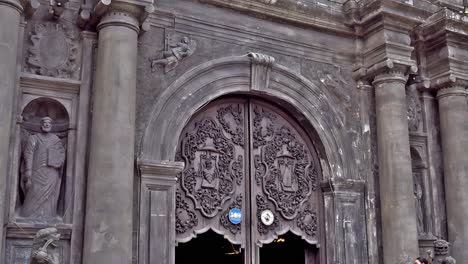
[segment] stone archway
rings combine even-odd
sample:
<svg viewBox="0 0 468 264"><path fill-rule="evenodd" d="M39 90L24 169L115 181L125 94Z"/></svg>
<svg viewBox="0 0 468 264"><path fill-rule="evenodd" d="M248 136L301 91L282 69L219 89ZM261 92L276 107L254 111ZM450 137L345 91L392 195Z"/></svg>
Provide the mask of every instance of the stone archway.
<svg viewBox="0 0 468 264"><path fill-rule="evenodd" d="M244 94L256 96L276 103L293 115L300 124L314 140L325 179L329 181L328 186L337 186L324 192L324 199L328 199L330 204L336 199L335 195L325 197L337 187L359 192L363 191L362 182L356 181L352 183L334 181L358 174L355 160L343 130L344 122L333 108L334 104L325 88L316 86L309 80L286 67L276 64L274 58L260 54L250 53L245 56L226 57L204 63L190 70L184 74L165 90L156 103L140 144L141 148L138 162L141 178L140 213L140 264L167 258L167 263L174 263L175 227L174 217L176 176L184 167L183 163L174 162L180 133L193 115L200 109L217 98L231 94ZM357 218L356 222L365 221L363 217L360 196L356 195L342 200L344 208L352 204L347 214ZM341 239L330 239L325 242L326 260L322 263L332 263L341 249L333 249L343 246ZM336 232L340 232L335 224L336 209L329 204L324 215L328 227L325 236L333 237ZM155 197L164 198L166 202L164 206L152 207L150 205L159 202ZM168 233L151 234L153 240L147 232L152 229L172 231ZM161 213L167 214L167 218L161 218L157 221L148 219ZM155 237L167 243L156 243ZM365 239L365 234L358 234ZM346 159L343 153L347 153Z"/></svg>

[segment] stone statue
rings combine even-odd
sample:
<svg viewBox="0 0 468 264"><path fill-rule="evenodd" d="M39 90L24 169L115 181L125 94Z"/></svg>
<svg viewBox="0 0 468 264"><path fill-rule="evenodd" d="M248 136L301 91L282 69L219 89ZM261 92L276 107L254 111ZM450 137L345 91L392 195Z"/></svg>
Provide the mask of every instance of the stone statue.
<svg viewBox="0 0 468 264"><path fill-rule="evenodd" d="M156 71L156 65L160 65L164 67L165 74L167 73L175 68L178 64L181 59L191 56L196 48L196 41L191 40L187 37L183 37L181 41L174 45L170 45L170 50L164 52L163 55L164 59L152 60L151 61L152 72Z"/></svg>
<svg viewBox="0 0 468 264"><path fill-rule="evenodd" d="M456 260L451 256L449 255L450 247L450 243L444 240L440 239L439 239L434 242L434 252L435 254L433 263L436 264L456 264Z"/></svg>
<svg viewBox="0 0 468 264"><path fill-rule="evenodd" d="M38 219L50 219L57 216L57 205L60 192L61 176L65 158L65 149L59 138L55 134L50 133L52 126L52 119L49 117L45 117L40 120L41 129L41 133L32 134L27 138L27 142L23 151L22 188L25 195L24 203L19 214L24 217Z"/></svg>
<svg viewBox="0 0 468 264"><path fill-rule="evenodd" d="M417 228L418 234L422 234L425 232L424 227L424 223L423 202L423 193L422 184L420 179L420 175L416 173L413 173L413 179L414 185L413 192L414 192L417 222Z"/></svg>
<svg viewBox="0 0 468 264"><path fill-rule="evenodd" d="M60 240L60 235L56 228L45 228L38 231L34 239L33 244L30 260L30 264L60 264L59 259L59 254L56 252L48 252L48 246L57 247L56 241Z"/></svg>

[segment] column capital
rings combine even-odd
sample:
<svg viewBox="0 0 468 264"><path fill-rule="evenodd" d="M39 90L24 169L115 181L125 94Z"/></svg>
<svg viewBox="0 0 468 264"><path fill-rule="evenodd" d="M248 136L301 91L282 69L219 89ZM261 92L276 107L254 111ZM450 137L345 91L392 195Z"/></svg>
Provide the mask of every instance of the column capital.
<svg viewBox="0 0 468 264"><path fill-rule="evenodd" d="M375 76L373 82L372 81L373 86L379 85L379 84L392 82L392 83L396 82L404 84L406 84L406 83L408 79L408 75L401 71L388 71L380 73L379 74Z"/></svg>
<svg viewBox="0 0 468 264"><path fill-rule="evenodd" d="M90 8L91 7L82 6L80 12L77 23L80 27L84 28L88 26L96 27L98 31L104 27L113 25L129 27L139 33L141 28L146 31L148 29L146 21L148 17L155 9L152 1L108 0L99 0L94 7Z"/></svg>
<svg viewBox="0 0 468 264"><path fill-rule="evenodd" d="M450 96L464 96L462 97L468 96L468 92L467 89L461 86L453 86L451 87L443 88L438 90L437 95L437 99L439 99Z"/></svg>

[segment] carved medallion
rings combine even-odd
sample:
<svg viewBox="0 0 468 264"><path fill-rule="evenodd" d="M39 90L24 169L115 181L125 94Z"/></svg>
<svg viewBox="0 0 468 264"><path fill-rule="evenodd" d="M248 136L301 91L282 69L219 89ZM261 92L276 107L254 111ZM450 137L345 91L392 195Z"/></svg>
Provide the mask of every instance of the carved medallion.
<svg viewBox="0 0 468 264"><path fill-rule="evenodd" d="M76 60L78 54L78 50L76 38L71 30L68 29L62 24L48 22L34 25L30 34L31 45L28 50L25 70L31 73L36 74L53 77L66 78L75 78L77 66Z"/></svg>
<svg viewBox="0 0 468 264"><path fill-rule="evenodd" d="M221 225L235 235L241 232L241 225L239 224L233 224L229 219L229 214L232 209L236 208L241 209L242 207L242 195L238 195L234 201L235 202L231 203L227 210L226 209L221 217L220 216L220 221Z"/></svg>
<svg viewBox="0 0 468 264"><path fill-rule="evenodd" d="M238 105L236 106L231 104L226 107L222 107L218 109L217 114L217 118L224 130L232 136L232 142L240 146L244 146L244 132L243 125L244 123L243 114L240 106ZM226 118L227 115L230 115L235 124L232 126Z"/></svg>
<svg viewBox="0 0 468 264"><path fill-rule="evenodd" d="M181 194L178 190L176 193L176 232L180 234L185 232L190 229L198 225L198 219L195 213L194 212L190 210L188 205L182 198Z"/></svg>
<svg viewBox="0 0 468 264"><path fill-rule="evenodd" d="M317 232L317 216L316 212L312 211L310 205L307 205L305 209L299 213L296 219L298 227L309 236L313 237L316 236Z"/></svg>

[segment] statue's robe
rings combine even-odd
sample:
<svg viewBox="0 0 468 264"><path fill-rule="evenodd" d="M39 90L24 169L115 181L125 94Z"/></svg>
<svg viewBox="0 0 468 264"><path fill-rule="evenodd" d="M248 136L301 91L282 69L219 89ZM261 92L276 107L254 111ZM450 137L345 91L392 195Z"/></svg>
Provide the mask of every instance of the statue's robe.
<svg viewBox="0 0 468 264"><path fill-rule="evenodd" d="M42 134L38 133L29 137L23 153L24 163L26 170L31 170L31 185L29 189L24 188L25 198L20 214L24 217L44 219L52 218L57 216L57 205L60 192L61 176L62 167L65 160L65 150L59 138L55 135L50 133L46 134Z"/></svg>

